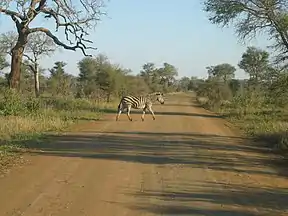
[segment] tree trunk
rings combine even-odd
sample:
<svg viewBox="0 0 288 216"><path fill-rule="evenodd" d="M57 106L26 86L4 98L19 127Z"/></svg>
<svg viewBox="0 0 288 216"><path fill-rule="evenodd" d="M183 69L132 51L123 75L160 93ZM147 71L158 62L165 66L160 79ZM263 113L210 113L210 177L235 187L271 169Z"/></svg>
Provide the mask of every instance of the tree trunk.
<svg viewBox="0 0 288 216"><path fill-rule="evenodd" d="M39 72L37 64L36 63L34 70L34 82L35 92L35 96L38 98L40 95L40 91L39 76Z"/></svg>
<svg viewBox="0 0 288 216"><path fill-rule="evenodd" d="M27 43L27 36L29 35L20 32L18 38L17 42L15 46L12 50L12 51L11 70L9 76L9 86L10 88L19 90L20 84L20 79L21 67L23 56L24 50Z"/></svg>
<svg viewBox="0 0 288 216"><path fill-rule="evenodd" d="M109 103L110 101L111 93L109 91L107 94L106 102Z"/></svg>

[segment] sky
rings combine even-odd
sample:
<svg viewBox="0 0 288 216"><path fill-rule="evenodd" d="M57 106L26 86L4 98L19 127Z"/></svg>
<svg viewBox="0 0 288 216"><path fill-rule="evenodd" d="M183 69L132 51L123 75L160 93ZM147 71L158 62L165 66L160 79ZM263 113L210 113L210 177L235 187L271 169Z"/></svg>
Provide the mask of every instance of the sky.
<svg viewBox="0 0 288 216"><path fill-rule="evenodd" d="M147 0L143 1L129 0L110 0L107 4L106 10L109 16L104 16L94 31L91 31L90 38L94 41L93 46L97 47L97 51L87 51L94 55L101 53L107 55L112 62L122 65L123 67L132 69L133 74L137 74L141 69L142 65L148 62L153 62L158 68L165 62L173 65L178 69L179 77L188 76L196 76L200 78L207 78L206 66L216 65L222 63L229 63L233 65L237 68L236 75L237 78L243 78L247 77L244 72L237 67L242 55L248 45L252 45L263 48L267 45L267 41L262 38L258 38L245 44L241 44L235 34L233 28L221 28L210 23L208 19L208 14L203 11L202 0L183 0L179 1L169 0ZM75 75L79 73L77 62L84 57L80 50L75 51L64 50L57 52L51 57L46 57L41 60L42 67L47 68L52 68L55 61L63 61L67 63L66 72ZM0 18L0 33L10 30L14 30L14 24L10 19L2 15ZM53 25L42 20L37 20L32 24L35 26L43 25L54 29Z"/></svg>

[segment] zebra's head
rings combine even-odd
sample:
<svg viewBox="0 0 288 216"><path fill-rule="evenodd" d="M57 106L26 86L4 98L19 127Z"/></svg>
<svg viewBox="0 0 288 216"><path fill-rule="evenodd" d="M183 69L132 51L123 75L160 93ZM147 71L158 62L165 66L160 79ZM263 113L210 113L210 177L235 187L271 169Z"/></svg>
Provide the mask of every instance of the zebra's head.
<svg viewBox="0 0 288 216"><path fill-rule="evenodd" d="M159 103L164 104L164 99L163 95L164 97L163 93L159 92L155 92L157 93L154 95L156 95L156 99Z"/></svg>

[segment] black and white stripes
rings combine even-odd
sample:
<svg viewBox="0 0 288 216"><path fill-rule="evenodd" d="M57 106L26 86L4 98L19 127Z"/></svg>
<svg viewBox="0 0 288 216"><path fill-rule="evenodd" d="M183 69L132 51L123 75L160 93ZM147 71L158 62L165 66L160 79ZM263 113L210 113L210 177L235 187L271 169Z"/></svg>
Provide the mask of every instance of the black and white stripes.
<svg viewBox="0 0 288 216"><path fill-rule="evenodd" d="M153 110L152 111L152 106L154 101L158 101L159 103L164 104L164 102L163 93L158 92L154 92L156 93L149 94L146 96L137 96L129 95L122 97L122 98L118 106L118 110L116 118L116 121L118 121L120 115L126 108L127 110L127 115L129 120L132 121L132 119L130 115L131 108L136 109L142 109L143 111L143 113L141 117L142 121L144 121L144 117L145 113L147 110L150 111L153 117L153 120L155 120L155 116Z"/></svg>

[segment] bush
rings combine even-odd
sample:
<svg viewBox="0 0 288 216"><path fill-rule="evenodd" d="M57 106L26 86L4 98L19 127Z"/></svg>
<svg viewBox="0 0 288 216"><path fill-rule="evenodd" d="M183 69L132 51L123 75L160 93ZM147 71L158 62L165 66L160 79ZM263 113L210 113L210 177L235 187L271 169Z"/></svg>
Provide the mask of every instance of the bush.
<svg viewBox="0 0 288 216"><path fill-rule="evenodd" d="M19 94L18 94L13 90L5 89L3 93L3 96L0 102L0 114L3 115L7 116L10 115L15 115L13 116L19 115L27 110L24 105L23 107L23 100Z"/></svg>
<svg viewBox="0 0 288 216"><path fill-rule="evenodd" d="M78 98L79 99L61 98L46 98L45 101L46 106L58 110L69 110L73 111L81 109L88 109L86 110L92 109L95 104L91 103L93 102L86 99L82 99Z"/></svg>
<svg viewBox="0 0 288 216"><path fill-rule="evenodd" d="M87 119L96 120L100 118L100 110L102 111L109 107L116 107L113 103L109 104L86 99L62 98L42 97L36 98L22 95L13 90L5 89L0 97L0 119L1 123L0 130L0 140L5 143L9 143L16 140L22 140L48 131L56 131L61 130L66 127L79 120L89 120Z"/></svg>
<svg viewBox="0 0 288 216"><path fill-rule="evenodd" d="M283 75L276 81L269 86L267 83L254 88L254 87L248 85L237 92L234 93L232 98L224 85L219 85L219 83L211 81L207 81L200 86L197 92L197 101L203 106L226 116L238 126L247 132L247 134L251 135L272 144L271 148L275 148L283 151L288 149L288 111L285 107L287 102L287 75Z"/></svg>

